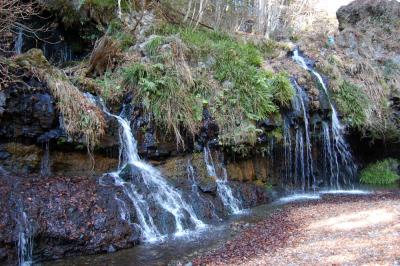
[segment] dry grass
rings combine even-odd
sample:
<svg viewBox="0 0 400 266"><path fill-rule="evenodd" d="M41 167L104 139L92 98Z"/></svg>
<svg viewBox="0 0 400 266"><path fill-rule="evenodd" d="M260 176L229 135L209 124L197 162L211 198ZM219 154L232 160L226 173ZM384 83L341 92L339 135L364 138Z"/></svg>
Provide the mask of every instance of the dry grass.
<svg viewBox="0 0 400 266"><path fill-rule="evenodd" d="M58 108L63 117L64 126L67 134L75 139L83 137L89 153L93 150L103 134L106 124L101 110L96 105L91 102L73 85L62 71L51 66L47 61L40 50L33 49L15 59L19 66L27 69L41 80L45 82L56 100Z"/></svg>

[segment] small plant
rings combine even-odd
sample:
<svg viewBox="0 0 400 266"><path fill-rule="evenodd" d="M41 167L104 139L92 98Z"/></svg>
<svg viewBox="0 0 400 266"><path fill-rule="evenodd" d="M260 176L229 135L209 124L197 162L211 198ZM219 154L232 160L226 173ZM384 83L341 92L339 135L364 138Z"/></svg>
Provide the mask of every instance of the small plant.
<svg viewBox="0 0 400 266"><path fill-rule="evenodd" d="M395 159L389 158L384 160L371 164L361 171L360 178L360 182L368 184L377 184L381 185L392 184L399 180L400 178L399 174L397 173L397 169L399 165L399 161Z"/></svg>
<svg viewBox="0 0 400 266"><path fill-rule="evenodd" d="M283 107L285 107L289 106L295 94L292 86L286 73L279 73L277 74L272 76L271 79L272 95L273 93L274 102Z"/></svg>
<svg viewBox="0 0 400 266"><path fill-rule="evenodd" d="M110 22L110 23L107 30L107 34L114 40L117 41L122 49L125 50L127 49L134 44L135 40L135 39L132 34L128 31L124 31L124 26L121 22L120 20L115 19Z"/></svg>
<svg viewBox="0 0 400 266"><path fill-rule="evenodd" d="M124 69L123 73L124 83L134 91L136 101L141 102L146 110L153 115L156 123L167 130L171 130L175 135L178 145L184 146L184 137L181 133L182 128L188 131L193 137L196 132L198 124L201 120L202 104L201 100L191 93L192 88L185 85L175 70L170 68L166 68L163 64L158 63L152 65L134 64Z"/></svg>
<svg viewBox="0 0 400 266"><path fill-rule="evenodd" d="M343 81L339 88L338 92L335 93L334 98L338 105L339 109L342 113L349 124L354 127L361 128L366 124L367 115L367 111L369 107L369 100L368 98L361 89L361 88L347 81Z"/></svg>
<svg viewBox="0 0 400 266"><path fill-rule="evenodd" d="M125 89L121 85L121 81L119 78L121 73L119 71L116 73L106 72L101 79L96 80L101 90L99 92L101 97L107 102L111 102L116 103L120 101L123 96L125 92Z"/></svg>

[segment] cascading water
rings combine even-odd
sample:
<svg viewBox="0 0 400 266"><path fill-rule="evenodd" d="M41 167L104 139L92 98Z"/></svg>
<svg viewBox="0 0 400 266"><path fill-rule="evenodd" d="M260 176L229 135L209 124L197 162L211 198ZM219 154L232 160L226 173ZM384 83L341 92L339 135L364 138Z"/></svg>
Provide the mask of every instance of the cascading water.
<svg viewBox="0 0 400 266"><path fill-rule="evenodd" d="M40 174L42 176L50 176L51 174L50 157L50 151L49 144L48 140L45 144L45 148L43 156L41 161Z"/></svg>
<svg viewBox="0 0 400 266"><path fill-rule="evenodd" d="M199 192L199 186L197 181L196 181L194 168L190 160L189 160L187 164L187 174L192 186L192 192L191 201L192 205L198 204L200 201L201 205L203 205L210 206L207 209L211 210L211 218L216 218L214 219L220 220L219 216L216 214L215 209L216 209L212 201L206 199L201 196Z"/></svg>
<svg viewBox="0 0 400 266"><path fill-rule="evenodd" d="M328 100L331 110L331 123L330 130L327 125L323 125L324 143L326 152L325 155L328 161L323 163L326 165L330 165L330 184L328 185L335 186L339 189L341 183L348 185L350 184L349 179L355 175L356 167L353 161L349 146L344 138L343 126L341 125L335 108L330 98L326 84L320 74L307 64L305 58L299 55L299 51L297 49L293 51L293 60L296 62L313 75L323 90ZM344 168L345 172L342 172L340 166ZM328 135L332 134L332 138ZM330 144L330 147L326 146Z"/></svg>
<svg viewBox="0 0 400 266"><path fill-rule="evenodd" d="M309 119L307 108L306 109L307 96L303 89L299 86L295 80L293 80L293 84L296 91L295 104L297 101L297 105L299 105L302 112L304 124L305 140L306 150L305 148L306 156L306 161L304 165L304 157L302 163L302 167L303 171L305 171L304 175L307 179L308 187L314 187L316 184L316 182L314 174L312 154L311 155L312 146L310 134ZM303 184L303 190L305 188L306 179L302 182ZM303 147L301 152L303 153Z"/></svg>
<svg viewBox="0 0 400 266"><path fill-rule="evenodd" d="M192 188L192 192L196 197L200 198L198 189L198 185L196 180L195 178L195 174L193 166L191 162L189 160L187 166L187 171L188 177L191 182Z"/></svg>
<svg viewBox="0 0 400 266"><path fill-rule="evenodd" d="M330 187L339 186L338 182L339 168L338 162L336 154L333 150L333 148L329 126L326 122L323 122L322 125L323 147L323 152L324 160L323 167L325 176L329 176L330 177L329 182Z"/></svg>
<svg viewBox="0 0 400 266"><path fill-rule="evenodd" d="M29 266L33 264L33 243L31 226L27 215L23 209L20 204L20 209L18 213L17 221L18 231L19 229L18 238L18 260L20 266Z"/></svg>
<svg viewBox="0 0 400 266"><path fill-rule="evenodd" d="M139 158L136 141L133 136L129 122L121 116L114 115L105 110L106 114L117 119L121 129L120 138L122 162L118 171L110 174L114 179L115 185L122 187L125 194L130 200L134 207L139 221L139 226L144 240L149 241L159 240L164 237L166 232L162 232L157 227L154 219L154 215L150 210L150 205L154 205L164 213L168 213L173 216L175 223L175 235L183 234L187 229L205 227L205 225L196 215L191 207L183 199L179 192L167 183L159 171ZM120 173L130 166L133 179L132 181L124 181ZM128 217L125 214L120 216Z"/></svg>
<svg viewBox="0 0 400 266"><path fill-rule="evenodd" d="M121 0L118 0L118 18L122 19L120 18L122 18L122 13Z"/></svg>
<svg viewBox="0 0 400 266"><path fill-rule="evenodd" d="M222 173L221 176L218 176L215 165L213 160L212 155L208 146L204 146L204 159L207 169L208 175L216 178L217 188L218 194L222 201L224 205L231 213L236 214L240 213L242 208L241 207L241 203L238 199L234 197L232 190L229 186L228 182L227 173L226 169L222 162L218 165L220 168Z"/></svg>
<svg viewBox="0 0 400 266"><path fill-rule="evenodd" d="M306 187L305 160L304 162L304 147L303 132L302 128L298 128L296 131L295 145L295 179L296 177L294 184L298 187L300 186L304 191Z"/></svg>
<svg viewBox="0 0 400 266"><path fill-rule="evenodd" d="M308 107L308 98L306 92L297 83L293 78L292 80L292 85L296 93L296 94L292 102L293 111L288 116L284 117L284 130L283 134L284 148L284 160L285 172L283 173L285 177L285 185L290 185L296 188L301 188L303 191L314 188L316 184L316 179L314 175L312 152L312 144L311 140ZM291 122L290 117L301 117L303 124L300 124L292 130L295 132L292 135ZM292 136L294 140L294 144L292 141Z"/></svg>
<svg viewBox="0 0 400 266"><path fill-rule="evenodd" d="M14 50L15 54L20 55L22 52L23 47L24 43L24 34L22 29L20 28L19 27L18 32L15 41L14 46Z"/></svg>
<svg viewBox="0 0 400 266"><path fill-rule="evenodd" d="M62 56L61 56L63 60L62 62L67 62L72 60L73 58L72 52L72 48L66 43L65 42L64 47L62 52Z"/></svg>
<svg viewBox="0 0 400 266"><path fill-rule="evenodd" d="M289 184L290 181L291 183L292 175L292 147L292 136L290 128L290 124L287 118L285 118L284 121L284 132L283 136L284 148L284 168L285 184Z"/></svg>

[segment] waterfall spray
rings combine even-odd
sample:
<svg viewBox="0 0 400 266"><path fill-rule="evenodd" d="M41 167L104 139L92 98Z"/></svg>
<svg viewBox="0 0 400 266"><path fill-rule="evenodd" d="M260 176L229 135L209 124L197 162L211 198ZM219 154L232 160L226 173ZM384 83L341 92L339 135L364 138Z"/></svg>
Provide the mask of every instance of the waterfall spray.
<svg viewBox="0 0 400 266"><path fill-rule="evenodd" d="M139 221L139 227L142 231L143 239L149 241L159 240L165 236L157 227L149 204L154 204L164 212L173 216L175 223L175 234L180 235L186 232L190 227L199 228L205 227L205 225L195 214L191 206L186 203L179 192L167 183L167 182L162 176L160 172L149 164L140 159L137 149L137 143L133 135L129 122L123 117L124 109L121 116L114 115L110 113L104 108L106 114L116 119L120 126L120 139L121 159L120 166L117 172L109 174L114 180L115 185L122 187L125 194L130 200L136 211ZM126 181L121 178L121 172L127 167L131 167L132 175L135 175L134 180L130 181ZM139 190L139 184L143 186Z"/></svg>
<svg viewBox="0 0 400 266"><path fill-rule="evenodd" d="M231 213L237 214L241 212L241 204L238 199L234 197L232 190L229 186L227 176L227 172L225 167L222 162L219 165L222 172L222 176L218 176L214 162L210 150L207 145L204 149L204 159L207 169L208 175L216 178L218 194L222 201L225 207L228 208Z"/></svg>
<svg viewBox="0 0 400 266"><path fill-rule="evenodd" d="M331 175L330 178L330 185L336 186L338 190L340 187L340 183L346 184L350 184L349 179L355 175L357 169L352 157L349 146L344 138L344 129L340 122L335 108L332 102L326 85L321 75L312 68L307 65L305 58L300 55L297 49L293 51L293 60L314 76L324 92L328 100L331 111L331 122L330 131L328 125L323 125L324 145L326 152L324 153L328 162L325 162L324 165L329 165ZM345 173L341 173L340 165L344 167ZM332 134L332 139L328 134Z"/></svg>

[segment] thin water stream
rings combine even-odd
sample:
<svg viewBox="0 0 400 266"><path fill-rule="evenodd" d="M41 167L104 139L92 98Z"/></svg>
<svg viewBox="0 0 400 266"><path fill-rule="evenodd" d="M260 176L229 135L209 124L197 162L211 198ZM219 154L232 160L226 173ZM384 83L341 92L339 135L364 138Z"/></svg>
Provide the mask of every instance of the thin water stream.
<svg viewBox="0 0 400 266"><path fill-rule="evenodd" d="M241 202L234 196L233 192L228 183L227 171L222 161L218 165L221 173L219 175L217 172L215 163L210 150L208 146L204 146L204 160L207 168L208 176L216 178L217 188L217 192L223 203L230 213L238 214L242 211Z"/></svg>
<svg viewBox="0 0 400 266"><path fill-rule="evenodd" d="M16 55L20 55L22 52L23 47L24 43L24 33L22 28L18 28L17 36L16 36L14 44L14 51Z"/></svg>

